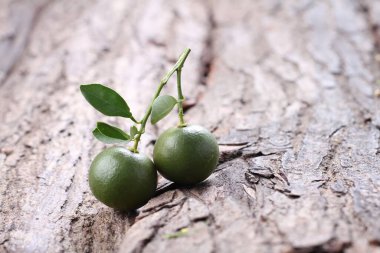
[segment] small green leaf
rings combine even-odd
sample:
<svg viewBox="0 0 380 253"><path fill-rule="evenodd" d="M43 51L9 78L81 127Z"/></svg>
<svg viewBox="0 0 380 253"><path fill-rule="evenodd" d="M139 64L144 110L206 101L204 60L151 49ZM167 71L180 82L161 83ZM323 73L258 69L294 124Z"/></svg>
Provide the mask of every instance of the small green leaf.
<svg viewBox="0 0 380 253"><path fill-rule="evenodd" d="M122 130L116 127L103 122L97 122L97 129L101 130L99 131L106 135L113 138L116 138L124 140L128 140L130 139L129 135Z"/></svg>
<svg viewBox="0 0 380 253"><path fill-rule="evenodd" d="M133 139L138 132L138 130L136 126L131 126L130 131L130 138Z"/></svg>
<svg viewBox="0 0 380 253"><path fill-rule="evenodd" d="M100 84L89 84L87 85L81 85L80 88L81 91L86 100L96 109L105 115L110 116L119 116L129 118L136 122L136 120L134 119L126 102L117 92L107 87Z"/></svg>
<svg viewBox="0 0 380 253"><path fill-rule="evenodd" d="M98 130L100 129L95 128L92 132L95 138L104 143L109 144L113 144L122 142L124 142L118 139L111 138L103 134Z"/></svg>
<svg viewBox="0 0 380 253"><path fill-rule="evenodd" d="M177 101L175 98L169 95L164 95L156 98L153 104L152 109L151 123L154 124L156 123L163 118L168 115L175 105L176 105Z"/></svg>
<svg viewBox="0 0 380 253"><path fill-rule="evenodd" d="M99 140L105 143L110 144L115 143L128 142L130 139L129 135L120 129L102 122L98 122L97 124L97 128L93 130L93 135Z"/></svg>
<svg viewBox="0 0 380 253"><path fill-rule="evenodd" d="M178 231L174 233L169 233L164 235L163 237L166 239L172 239L182 237L187 235L188 233L188 228L183 228Z"/></svg>

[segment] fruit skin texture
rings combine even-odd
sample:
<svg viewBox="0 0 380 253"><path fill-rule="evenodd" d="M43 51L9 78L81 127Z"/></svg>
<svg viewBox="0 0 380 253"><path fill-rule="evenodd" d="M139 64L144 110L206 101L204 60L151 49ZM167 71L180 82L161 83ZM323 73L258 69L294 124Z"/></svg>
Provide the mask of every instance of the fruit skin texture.
<svg viewBox="0 0 380 253"><path fill-rule="evenodd" d="M170 128L160 135L155 144L153 157L156 167L162 176L169 180L182 185L192 185L203 181L215 170L219 157L219 148L215 137L206 129L200 126L194 125L190 126Z"/></svg>
<svg viewBox="0 0 380 253"><path fill-rule="evenodd" d="M106 205L113 208L125 211L136 209L147 203L150 198L154 195L157 184L157 172L152 161L146 156L142 154L134 153L123 147L112 147L106 149L97 155L91 165L89 173L89 181L90 189L97 199Z"/></svg>

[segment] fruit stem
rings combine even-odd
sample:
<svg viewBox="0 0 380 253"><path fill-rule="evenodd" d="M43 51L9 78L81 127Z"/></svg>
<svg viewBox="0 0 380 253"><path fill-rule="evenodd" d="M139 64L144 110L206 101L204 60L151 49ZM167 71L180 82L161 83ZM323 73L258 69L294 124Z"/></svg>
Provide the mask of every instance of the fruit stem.
<svg viewBox="0 0 380 253"><path fill-rule="evenodd" d="M182 66L177 69L177 82L178 100L178 107L179 127L184 127L187 125L184 120L183 105L184 98L182 92L181 82L181 78Z"/></svg>
<svg viewBox="0 0 380 253"><path fill-rule="evenodd" d="M172 69L168 72L166 74L161 80L159 86L156 91L152 100L141 122L140 128L135 138L134 145L131 151L135 153L138 153L138 145L140 141L141 136L145 131L145 127L148 119L152 111L152 107L155 100L160 94L160 93L163 88L167 83L169 79L178 69L182 69L183 66L191 50L187 47L180 56L177 62ZM177 74L178 76L178 71ZM181 106L182 108L182 103Z"/></svg>

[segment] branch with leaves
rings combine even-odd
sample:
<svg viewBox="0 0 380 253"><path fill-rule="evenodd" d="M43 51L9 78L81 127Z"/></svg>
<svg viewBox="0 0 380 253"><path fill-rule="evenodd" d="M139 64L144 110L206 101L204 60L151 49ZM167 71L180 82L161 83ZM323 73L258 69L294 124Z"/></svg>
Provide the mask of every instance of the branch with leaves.
<svg viewBox="0 0 380 253"><path fill-rule="evenodd" d="M103 122L98 122L96 127L93 131L93 135L99 140L107 144L124 143L134 141L134 145L130 149L133 153L138 153L138 145L142 135L145 131L146 123L151 115L151 123L155 124L169 114L176 104L178 105L179 117L180 121L179 126L186 126L183 119L183 109L182 107L183 97L181 89L181 71L188 56L191 50L187 47L179 58L177 62L171 70L162 78L151 102L142 120L138 121L133 116L127 103L117 92L101 84L89 84L80 86L80 90L87 101L97 110L107 116L115 116L127 118L133 121L136 125L130 127L129 134L119 128ZM177 78L178 100L171 96L167 95L159 96L163 88L175 72L177 72ZM141 125L138 130L137 125Z"/></svg>

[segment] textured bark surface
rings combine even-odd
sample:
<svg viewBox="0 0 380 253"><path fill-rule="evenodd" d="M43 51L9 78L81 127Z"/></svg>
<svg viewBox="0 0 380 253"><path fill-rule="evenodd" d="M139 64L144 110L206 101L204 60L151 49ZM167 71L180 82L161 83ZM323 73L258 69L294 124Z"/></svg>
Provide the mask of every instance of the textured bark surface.
<svg viewBox="0 0 380 253"><path fill-rule="evenodd" d="M1 0L0 8L0 252L330 252L380 252L380 1L376 0L229 1L103 0L91 1ZM128 214L116 212L96 201L89 190L87 176L91 159L105 147L91 136L91 130L98 119L128 127L130 123L119 119L106 119L92 109L82 98L78 88L81 83L104 83L116 89L125 96L134 114L141 117L161 77L186 45L193 49L183 71L184 94L197 104L186 112L187 121L209 127L217 137L222 153L216 172L205 182L192 188L177 188L160 177L158 195L137 212ZM149 126L141 147L142 152L151 154L154 140L163 130L176 124L174 112L168 119L154 127ZM181 237L169 239L167 235L187 227L188 233ZM174 78L164 90L169 93L175 93Z"/></svg>

